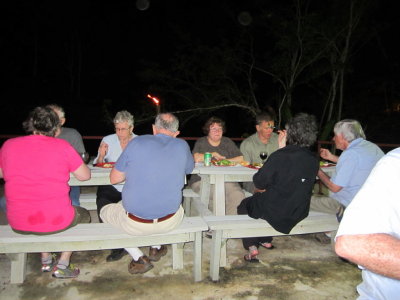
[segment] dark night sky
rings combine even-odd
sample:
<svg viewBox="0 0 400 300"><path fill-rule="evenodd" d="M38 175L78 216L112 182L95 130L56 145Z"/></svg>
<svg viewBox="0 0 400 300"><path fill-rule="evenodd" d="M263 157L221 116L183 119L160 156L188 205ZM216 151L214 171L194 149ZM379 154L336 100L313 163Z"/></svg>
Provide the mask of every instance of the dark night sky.
<svg viewBox="0 0 400 300"><path fill-rule="evenodd" d="M152 105L143 101L150 85L137 75L153 61L166 66L171 56L180 45L176 32L209 46L219 43L222 38L230 37L233 41L243 27L238 21L239 12L247 11L256 19L258 7L276 6L276 1L251 0L247 1L209 0L151 0L147 10L138 10L136 0L115 2L82 1L78 3L54 1L9 1L2 5L2 26L5 30L0 38L3 85L1 91L2 104L0 106L4 117L0 121L2 134L22 134L21 124L30 109L36 106L55 102L65 107L69 126L77 128L83 135L104 135L110 133L112 129L102 108L105 99L110 99L112 116L117 110L128 109L136 116L137 105ZM347 93L349 98L359 99L365 97L368 102L391 101L395 98L400 99L399 74L400 51L398 41L400 27L397 1L378 1L373 17L378 34L354 53L352 69L347 78L347 84L355 88ZM82 65L80 81L80 98L70 94L71 68L76 71L77 52L81 53ZM376 111L360 110L358 101L347 103L347 110L358 111L354 114L367 124L371 119L370 129L377 126L376 118L368 118ZM390 141L382 140L378 142L400 143L398 130L391 128ZM250 127L242 130L233 126L227 136L239 136ZM199 130L194 132L184 127L184 135L199 134ZM136 130L144 134L150 127L146 124ZM383 85L391 92L370 88ZM317 6L319 1L310 1ZM304 102L300 108L308 107ZM33 60L37 52L37 61Z"/></svg>

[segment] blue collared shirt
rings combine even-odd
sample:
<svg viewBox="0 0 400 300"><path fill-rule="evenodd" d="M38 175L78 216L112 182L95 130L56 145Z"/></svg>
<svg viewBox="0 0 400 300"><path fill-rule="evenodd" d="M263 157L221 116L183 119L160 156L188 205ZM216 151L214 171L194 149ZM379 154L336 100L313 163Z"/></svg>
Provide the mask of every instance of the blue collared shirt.
<svg viewBox="0 0 400 300"><path fill-rule="evenodd" d="M191 173L194 167L194 161L187 142L183 140L162 134L155 135L144 135L136 137L128 144L116 163L115 168L119 171L125 173L126 178L122 194L122 202L126 211L141 218L148 219L154 219L162 217L177 211L182 201L182 191L186 175Z"/></svg>
<svg viewBox="0 0 400 300"><path fill-rule="evenodd" d="M336 168L336 173L332 176L331 181L335 184L343 188L337 193L330 192L330 196L335 199L343 205L347 207L359 190L367 178L372 169L380 158L384 156L383 151L376 145L359 137L358 139L352 141L339 157Z"/></svg>

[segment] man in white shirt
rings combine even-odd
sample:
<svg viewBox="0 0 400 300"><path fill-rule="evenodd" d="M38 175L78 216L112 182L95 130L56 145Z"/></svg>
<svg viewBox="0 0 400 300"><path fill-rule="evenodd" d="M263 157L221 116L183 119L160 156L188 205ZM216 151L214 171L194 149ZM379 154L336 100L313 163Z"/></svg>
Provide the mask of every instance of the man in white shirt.
<svg viewBox="0 0 400 300"><path fill-rule="evenodd" d="M363 281L357 288L361 299L398 299L400 294L400 198L398 186L400 182L400 147L389 153L378 162L368 178L345 212L336 237L336 253L340 256L358 264L362 270Z"/></svg>

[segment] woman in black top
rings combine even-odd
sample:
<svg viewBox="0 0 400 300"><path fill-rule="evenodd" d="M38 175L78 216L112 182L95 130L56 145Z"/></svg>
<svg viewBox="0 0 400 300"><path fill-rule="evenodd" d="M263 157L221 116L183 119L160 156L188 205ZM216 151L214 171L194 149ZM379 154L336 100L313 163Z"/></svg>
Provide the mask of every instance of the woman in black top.
<svg viewBox="0 0 400 300"><path fill-rule="evenodd" d="M286 126L286 130L280 132L280 141L283 147L270 155L270 157L260 170L254 175L253 180L254 184L259 191L252 196L244 199L238 207L238 214L247 214L251 217L256 219L260 218L265 220L276 230L283 233L289 233L296 224L308 216L312 191L319 166L318 160L315 154L310 151L309 147L315 143L317 136L317 127L315 117L304 113L300 113L290 120ZM250 251L244 258L248 261L257 261L258 249L260 245L265 248L272 249L272 237L243 238L243 246Z"/></svg>

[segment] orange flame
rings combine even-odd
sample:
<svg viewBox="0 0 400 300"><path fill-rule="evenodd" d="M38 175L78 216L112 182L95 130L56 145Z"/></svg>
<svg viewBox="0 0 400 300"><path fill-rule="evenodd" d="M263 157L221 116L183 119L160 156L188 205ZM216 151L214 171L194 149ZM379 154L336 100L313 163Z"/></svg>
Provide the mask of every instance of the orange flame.
<svg viewBox="0 0 400 300"><path fill-rule="evenodd" d="M149 94L146 96L153 101L155 105L159 105L160 104L160 100L158 98L154 97Z"/></svg>

